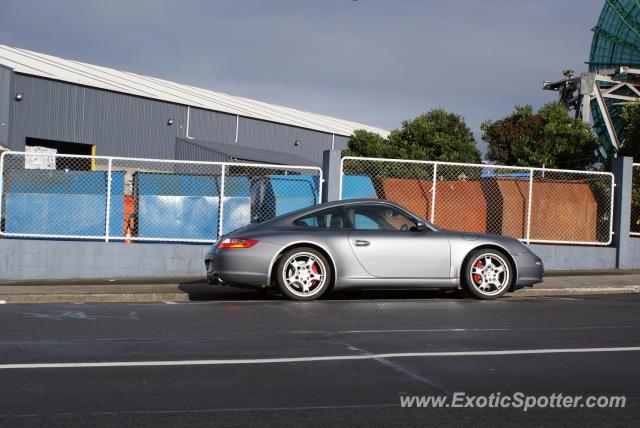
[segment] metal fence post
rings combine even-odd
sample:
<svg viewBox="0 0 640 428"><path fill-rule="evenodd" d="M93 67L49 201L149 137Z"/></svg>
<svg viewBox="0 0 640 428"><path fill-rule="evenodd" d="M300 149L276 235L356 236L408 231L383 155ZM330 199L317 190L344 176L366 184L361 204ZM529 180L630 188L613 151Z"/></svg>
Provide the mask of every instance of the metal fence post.
<svg viewBox="0 0 640 428"><path fill-rule="evenodd" d="M634 190L636 191L640 191L640 163L636 163L632 165L632 195ZM634 207L632 206L631 210L630 231L632 226L634 216L636 219L636 226L640 225L640 207L636 206ZM634 232L630 232L630 235L635 236L640 236L640 232L636 228ZM611 234L613 234L613 223L611 229ZM613 186L615 188L615 182ZM613 207L612 210L613 213Z"/></svg>
<svg viewBox="0 0 640 428"><path fill-rule="evenodd" d="M340 200L342 193L342 173L341 150L325 150L323 153L322 177L325 181L324 186L320 179L322 190L321 194L322 196L321 202L326 202Z"/></svg>
<svg viewBox="0 0 640 428"><path fill-rule="evenodd" d="M111 175L112 167L112 157L108 158L107 181L107 194L106 209L105 232L105 242L109 242L110 228L110 216L111 194L111 183L112 179Z"/></svg>
<svg viewBox="0 0 640 428"><path fill-rule="evenodd" d="M220 188L219 210L218 217L218 241L222 235L223 231L224 202L225 176L225 171L227 164L221 164Z"/></svg>
<svg viewBox="0 0 640 428"><path fill-rule="evenodd" d="M318 195L316 200L316 204L321 204L323 201L323 195L324 177L322 169L321 168L318 172L319 176L318 177Z"/></svg>
<svg viewBox="0 0 640 428"><path fill-rule="evenodd" d="M437 164L434 163L433 166L432 192L431 207L431 217L430 219L431 223L436 224L434 223L435 215L435 208L436 194L437 172Z"/></svg>
<svg viewBox="0 0 640 428"><path fill-rule="evenodd" d="M615 179L614 196L615 194L615 205L613 214L614 226L613 242L616 249L616 254L617 258L616 265L617 269L629 269L635 266L636 262L632 259L633 254L632 247L632 238L630 234L631 226L632 191L633 169L633 158L629 157L617 157L612 160L612 169Z"/></svg>
<svg viewBox="0 0 640 428"><path fill-rule="evenodd" d="M111 216L111 157L107 162L107 204L104 222L104 242L109 242L109 220Z"/></svg>
<svg viewBox="0 0 640 428"><path fill-rule="evenodd" d="M528 200L527 216L526 237L526 243L530 245L531 216L532 208L532 190L533 186L534 170L530 169L529 179Z"/></svg>

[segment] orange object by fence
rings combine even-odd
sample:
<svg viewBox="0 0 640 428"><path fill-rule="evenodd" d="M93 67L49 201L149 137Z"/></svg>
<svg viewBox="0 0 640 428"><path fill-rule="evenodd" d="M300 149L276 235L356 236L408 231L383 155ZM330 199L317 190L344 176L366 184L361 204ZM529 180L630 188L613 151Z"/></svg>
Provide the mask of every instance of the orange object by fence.
<svg viewBox="0 0 640 428"><path fill-rule="evenodd" d="M598 205L589 184L581 182L557 181L534 182L532 192L531 230L530 235L531 239L536 240L591 241L597 241Z"/></svg>
<svg viewBox="0 0 640 428"><path fill-rule="evenodd" d="M133 234L135 227L135 219L133 215L135 208L135 201L133 196L129 195L124 195L124 219L125 243L131 243L130 239Z"/></svg>
<svg viewBox="0 0 640 428"><path fill-rule="evenodd" d="M526 238L527 228L529 181L522 179L492 179L483 181L483 188L488 207L487 233L511 236L520 239Z"/></svg>
<svg viewBox="0 0 640 428"><path fill-rule="evenodd" d="M523 239L527 238L528 211L529 205L529 181L525 179L494 179L467 181L437 181L436 188L434 222L437 226L447 229L474 232L483 232L505 235ZM531 240L598 241L598 204L588 183L579 181L559 180L534 181L532 190L530 235ZM388 178L381 180L385 198L396 202L427 219L431 220L432 182L427 180Z"/></svg>
<svg viewBox="0 0 640 428"><path fill-rule="evenodd" d="M434 222L437 226L447 229L474 232L486 232L487 210L487 204L479 181L437 181L436 186L435 217ZM381 180L386 199L394 201L429 220L431 219L432 181L423 180L387 178Z"/></svg>

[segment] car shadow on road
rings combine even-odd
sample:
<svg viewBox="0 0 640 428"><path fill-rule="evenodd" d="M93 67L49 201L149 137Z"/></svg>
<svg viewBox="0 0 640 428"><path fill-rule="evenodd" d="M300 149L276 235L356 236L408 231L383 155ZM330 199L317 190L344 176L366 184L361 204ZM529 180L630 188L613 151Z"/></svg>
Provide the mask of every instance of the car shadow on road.
<svg viewBox="0 0 640 428"><path fill-rule="evenodd" d="M423 300L446 299L452 300L470 298L467 294L458 290L407 289L349 289L332 291L320 299L326 301L384 300ZM190 281L179 284L178 288L189 295L189 301L213 301L272 301L277 300L288 301L278 290L261 291L251 288L242 288L208 284L204 281Z"/></svg>

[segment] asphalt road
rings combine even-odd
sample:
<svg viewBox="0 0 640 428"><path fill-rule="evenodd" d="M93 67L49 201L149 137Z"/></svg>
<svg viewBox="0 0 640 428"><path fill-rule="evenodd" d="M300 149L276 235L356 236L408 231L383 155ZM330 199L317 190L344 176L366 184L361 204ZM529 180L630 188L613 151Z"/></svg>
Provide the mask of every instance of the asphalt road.
<svg viewBox="0 0 640 428"><path fill-rule="evenodd" d="M548 424L635 425L640 415L640 295L625 295L559 298L510 298L487 302L449 297L434 293L366 293L338 295L331 300L303 303L255 297L238 291L214 301L173 304L78 304L0 305L0 426L119 426L214 425L347 426L436 424L477 426L501 424L536 425ZM583 396L626 395L626 408L605 409L511 408L401 408L400 399L402 395L451 396L458 391L473 396L496 394L550 395L554 393Z"/></svg>

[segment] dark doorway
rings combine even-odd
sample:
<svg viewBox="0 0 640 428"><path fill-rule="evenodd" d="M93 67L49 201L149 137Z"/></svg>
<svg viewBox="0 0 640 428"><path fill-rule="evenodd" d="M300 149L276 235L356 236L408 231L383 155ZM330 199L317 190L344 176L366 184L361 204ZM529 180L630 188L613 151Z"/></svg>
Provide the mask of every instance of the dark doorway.
<svg viewBox="0 0 640 428"><path fill-rule="evenodd" d="M89 144L59 141L26 137L26 146L38 146L56 149L58 154L85 155L89 156L94 155L94 146ZM56 169L61 170L67 169L72 170L92 170L92 159L58 157L56 160Z"/></svg>

